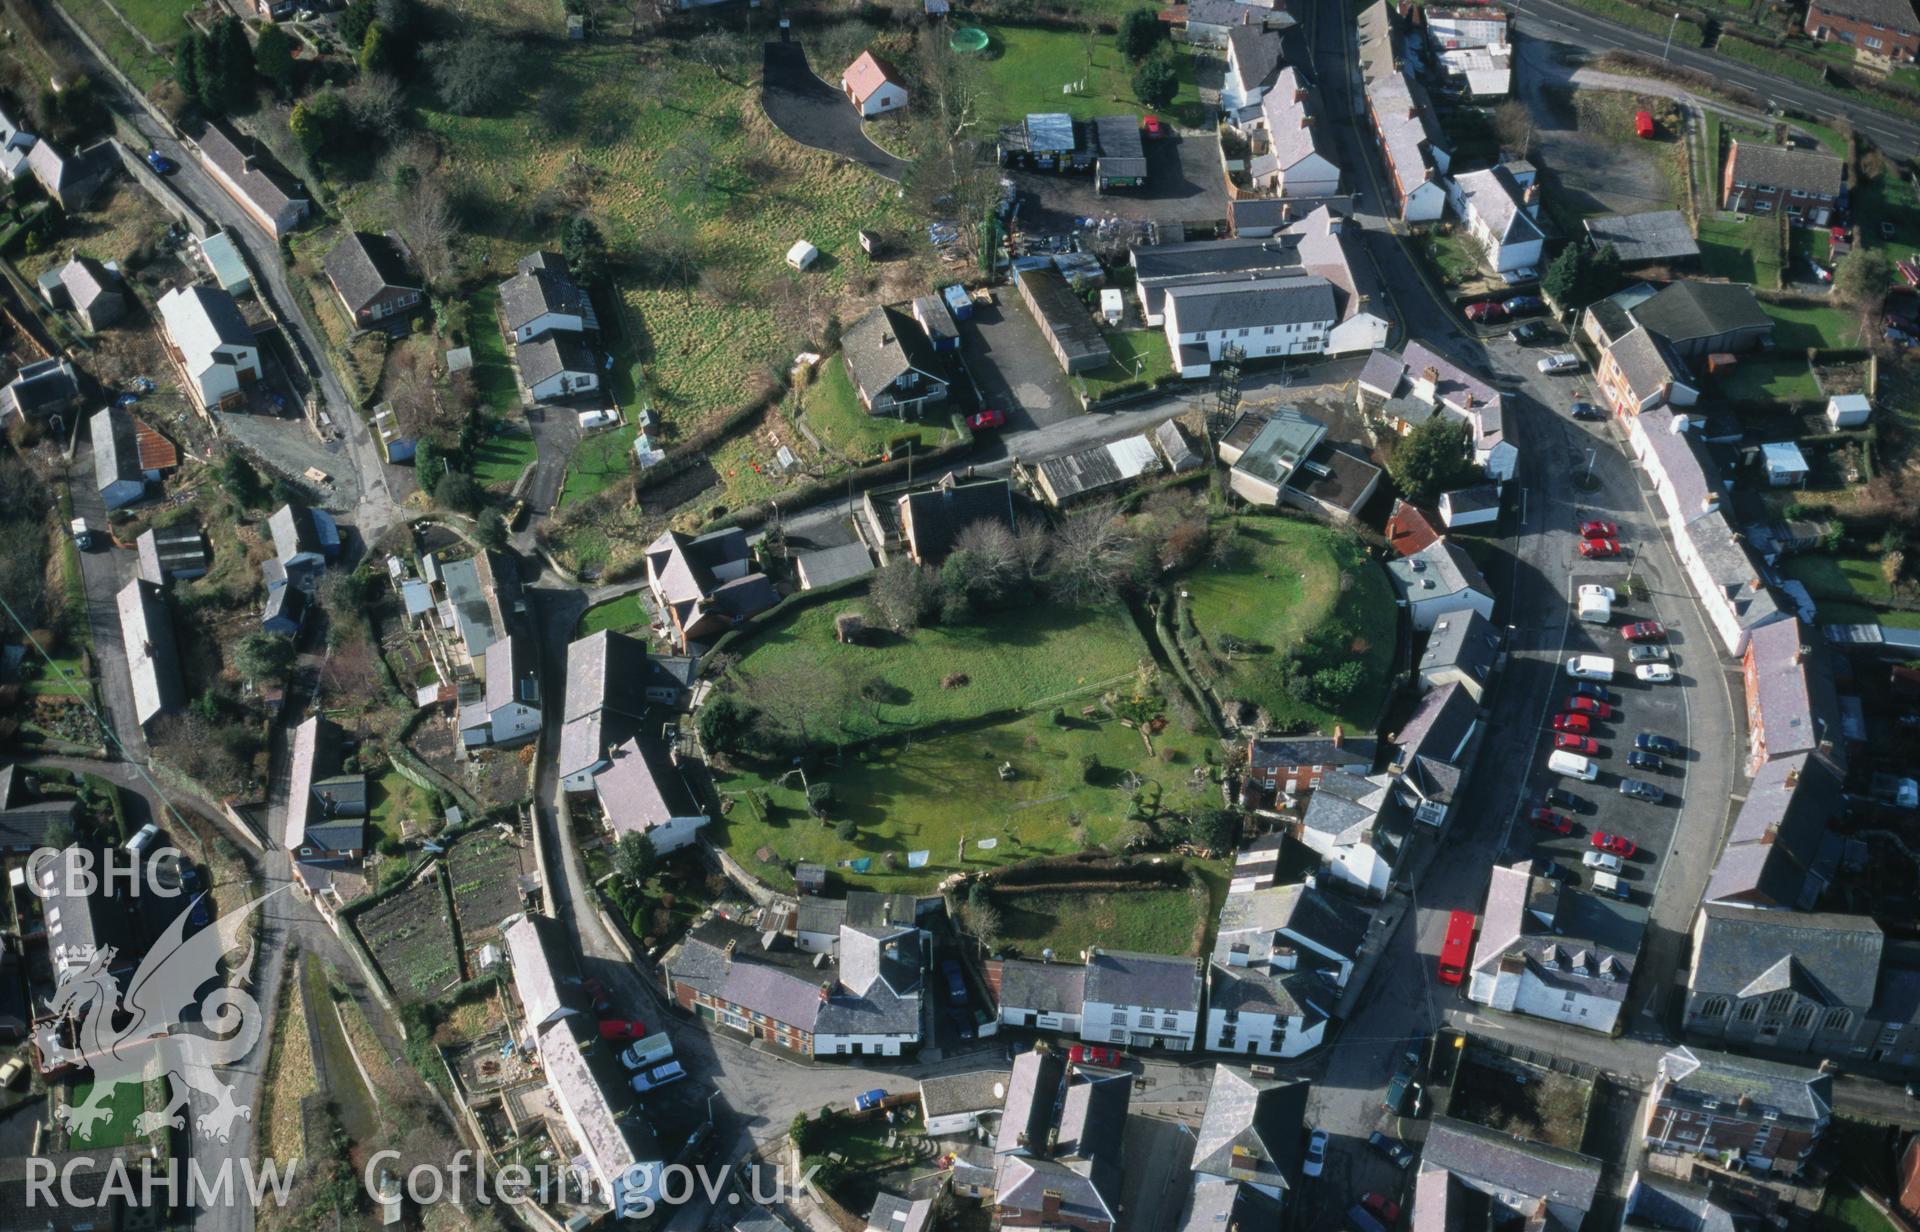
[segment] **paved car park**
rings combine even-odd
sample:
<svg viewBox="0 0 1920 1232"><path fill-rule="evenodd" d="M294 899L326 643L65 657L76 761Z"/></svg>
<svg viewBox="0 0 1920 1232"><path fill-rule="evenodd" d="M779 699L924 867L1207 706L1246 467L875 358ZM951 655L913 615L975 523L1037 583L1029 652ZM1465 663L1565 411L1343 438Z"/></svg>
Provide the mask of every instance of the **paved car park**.
<svg viewBox="0 0 1920 1232"><path fill-rule="evenodd" d="M1081 219L1114 217L1163 223L1209 223L1225 220L1229 209L1217 138L1205 131L1183 135L1169 131L1165 137L1143 139L1149 175L1145 187L1099 193L1092 175L1012 169L1003 173L1022 194L1018 224L1022 230L1043 233L1071 232Z"/></svg>
<svg viewBox="0 0 1920 1232"><path fill-rule="evenodd" d="M1667 683L1648 683L1637 679L1628 660L1629 642L1620 635L1622 627L1636 620L1660 620L1656 598L1634 599L1627 595L1625 570L1575 572L1569 589L1590 583L1610 586L1617 592L1612 621L1605 625L1580 621L1569 614L1562 662L1582 654L1609 657L1615 662L1614 678L1605 684L1614 711L1609 719L1593 718L1589 734L1598 742L1599 779L1589 784L1550 772L1545 765L1553 742L1552 717L1564 712L1578 682L1562 670L1563 687L1554 694L1542 721L1532 790L1523 800L1510 843L1518 852L1555 862L1583 886L1591 886L1593 870L1581 865L1596 833L1623 835L1640 849L1623 863L1620 881L1635 903L1646 906L1659 879L1660 863L1672 845L1680 811L1689 746L1685 634L1671 630L1669 646L1676 677ZM1568 792L1581 801L1579 809L1553 808L1569 815L1576 827L1571 835L1558 836L1528 824L1526 813L1543 804L1549 787ZM1665 735L1679 742L1683 752L1658 771L1629 768L1627 758L1640 731ZM1666 793L1665 802L1654 804L1622 796L1618 786L1627 777L1654 783ZM1705 653L1709 663L1715 659L1710 648Z"/></svg>
<svg viewBox="0 0 1920 1232"><path fill-rule="evenodd" d="M982 405L1006 410L1009 428L1014 431L1047 427L1081 414L1081 403L1016 289L1007 287L996 290L993 304L976 304L970 319L960 324L963 360L979 392Z"/></svg>

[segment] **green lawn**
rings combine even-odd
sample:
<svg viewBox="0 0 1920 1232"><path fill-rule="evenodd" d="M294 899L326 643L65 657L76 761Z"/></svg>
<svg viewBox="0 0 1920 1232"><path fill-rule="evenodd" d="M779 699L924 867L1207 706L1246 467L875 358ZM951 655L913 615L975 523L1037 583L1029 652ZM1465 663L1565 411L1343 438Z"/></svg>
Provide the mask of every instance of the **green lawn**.
<svg viewBox="0 0 1920 1232"><path fill-rule="evenodd" d="M1217 805L1219 788L1209 761L1215 747L1212 739L1172 722L1147 745L1139 731L1112 720L1079 719L1079 706L1069 704L1070 726L1056 726L1049 712L981 728L864 750L814 771L810 781L830 783L834 797L827 821L809 817L797 775L775 781L750 768L719 775L715 787L734 802L709 828L710 837L759 876L787 889L793 862L823 862L831 866L864 856L874 861L868 874L833 868L848 887L888 890L928 890L954 872L1079 851L1085 845L1115 842L1133 809L1125 775L1138 774L1144 815L1171 829L1174 817ZM859 831L851 842L837 838L833 825L841 818L853 819ZM928 850L926 867L907 869L906 852ZM1082 767L1089 754L1098 762L1090 784ZM762 847L775 857L771 864L758 860ZM1013 778L1001 778L1001 765L1013 766ZM885 854L893 853L897 867L888 869Z"/></svg>
<svg viewBox="0 0 1920 1232"><path fill-rule="evenodd" d="M1695 22L1682 20L1676 23L1667 15L1638 8L1621 0L1572 0L1574 6L1586 10L1615 23L1665 38L1672 29L1675 46L1700 47L1705 42L1705 30Z"/></svg>
<svg viewBox="0 0 1920 1232"><path fill-rule="evenodd" d="M798 712L814 742L879 735L1017 709L1096 692L1127 681L1147 652L1126 613L1118 607L1078 609L1048 602L993 612L975 626L922 628L904 637L873 630L866 645L842 645L834 637L834 618L841 612L865 612L864 598L813 607L763 628L732 648L741 656L736 671L746 700L764 704L768 698L807 698ZM884 681L878 701L861 696L863 684ZM943 680L963 676L967 684L943 688Z"/></svg>
<svg viewBox="0 0 1920 1232"><path fill-rule="evenodd" d="M151 93L157 84L171 77L172 66L169 57L153 54L128 25L116 16L105 0L62 0L62 7L83 27L114 63L143 90ZM132 5L121 5L121 11L137 24L144 19L162 21L170 20L178 27L181 13L193 5L184 0L133 0ZM151 13L135 11L151 9Z"/></svg>
<svg viewBox="0 0 1920 1232"><path fill-rule="evenodd" d="M1033 894L996 894L1003 940L1035 958L1048 947L1063 961L1074 961L1079 954L1096 945L1107 949L1190 956L1203 932L1213 904L1203 888L1170 888L1101 893Z"/></svg>
<svg viewBox="0 0 1920 1232"><path fill-rule="evenodd" d="M1818 399L1820 391L1811 368L1805 359L1797 356L1784 356L1777 359L1744 358L1732 368L1716 376L1722 396L1732 401L1777 401Z"/></svg>
<svg viewBox="0 0 1920 1232"><path fill-rule="evenodd" d="M67 657L55 657L51 661L41 660L29 643L27 656L22 661L22 672L28 677L25 690L29 695L90 697L90 688L88 678L78 659Z"/></svg>
<svg viewBox="0 0 1920 1232"><path fill-rule="evenodd" d="M518 480L522 472L537 459L537 444L528 430L517 418L505 425L508 430L488 436L475 452L473 468L474 477L484 485L502 484L509 485Z"/></svg>
<svg viewBox="0 0 1920 1232"><path fill-rule="evenodd" d="M1762 307L1775 321L1774 342L1781 349L1826 348L1844 348L1859 345L1858 314L1825 305L1794 305L1763 303Z"/></svg>
<svg viewBox="0 0 1920 1232"><path fill-rule="evenodd" d="M1862 234L1870 244L1883 245L1894 260L1912 259L1920 254L1920 206L1912 183L1901 178L1897 171L1890 169L1880 175L1863 180L1856 188L1853 199L1856 217ZM1881 222L1891 222L1895 228L1892 241L1882 239Z"/></svg>
<svg viewBox="0 0 1920 1232"><path fill-rule="evenodd" d="M835 355L824 363L813 384L805 390L802 413L805 422L828 451L852 461L863 461L904 448L927 449L958 439L951 413L941 408L930 409L923 422L869 414L862 406L845 367L843 355Z"/></svg>
<svg viewBox="0 0 1920 1232"><path fill-rule="evenodd" d="M1880 624L1895 628L1913 629L1920 628L1920 612L1891 609L1878 609L1861 604L1842 601L1821 601L1818 605L1818 619L1821 624Z"/></svg>
<svg viewBox="0 0 1920 1232"><path fill-rule="evenodd" d="M1277 518L1239 518L1238 549L1227 566L1204 564L1179 582L1187 597L1183 606L1221 671L1220 690L1230 698L1250 701L1266 710L1282 725L1294 722L1324 727L1339 721L1356 730L1372 730L1385 700L1396 642L1396 612L1387 578L1353 536L1326 526ZM1348 654L1365 663L1365 682L1333 713L1288 696L1281 669L1286 651L1335 628ZM1220 654L1221 640L1229 635L1246 648L1229 657Z"/></svg>
<svg viewBox="0 0 1920 1232"><path fill-rule="evenodd" d="M640 592L636 591L591 607L584 612L575 633L577 639L604 630L628 633L637 629L644 630L648 623L647 611L641 599Z"/></svg>
<svg viewBox="0 0 1920 1232"><path fill-rule="evenodd" d="M1476 255L1462 242L1458 234L1441 235L1437 232L1429 232L1425 244L1426 255L1438 273L1443 286L1455 286L1480 274L1480 264Z"/></svg>
<svg viewBox="0 0 1920 1232"><path fill-rule="evenodd" d="M1786 557L1780 563L1780 571L1788 577L1801 581L1816 600L1833 599L1875 606L1886 605L1892 598L1891 590L1883 578L1879 558L1840 556L1823 552L1811 552Z"/></svg>
<svg viewBox="0 0 1920 1232"><path fill-rule="evenodd" d="M993 41L982 62L987 91L981 102L982 117L991 125L1018 123L1031 113L1066 112L1081 120L1114 113L1154 111L1135 99L1130 82L1135 69L1118 50L1111 35L972 22L988 32ZM1202 122L1192 54L1178 47L1171 48L1179 72L1180 90L1171 106L1161 111L1187 125ZM1063 86L1085 80L1085 92L1065 95Z"/></svg>
<svg viewBox="0 0 1920 1232"><path fill-rule="evenodd" d="M394 770L389 769L384 775L369 779L367 814L381 838L401 841L405 821L425 822L432 814L432 800L425 792Z"/></svg>
<svg viewBox="0 0 1920 1232"><path fill-rule="evenodd" d="M1174 369L1164 331L1151 329L1130 331L1103 330L1114 359L1102 367L1088 371L1080 377L1090 398L1097 398L1114 386L1132 383L1151 383L1172 374Z"/></svg>
<svg viewBox="0 0 1920 1232"><path fill-rule="evenodd" d="M183 16L188 9L200 7L194 0L114 0L115 7L150 40L157 44L172 42L186 33L187 26Z"/></svg>
<svg viewBox="0 0 1920 1232"><path fill-rule="evenodd" d="M1817 1216L1812 1222L1814 1232L1895 1232L1895 1226L1852 1187L1847 1185L1835 1184L1829 1188Z"/></svg>
<svg viewBox="0 0 1920 1232"><path fill-rule="evenodd" d="M497 318L498 296L497 286L490 283L469 298L465 315L467 343L472 353L474 383L497 414L506 416L518 410L522 404L517 377L509 360Z"/></svg>
<svg viewBox="0 0 1920 1232"><path fill-rule="evenodd" d="M137 1081L120 1083L113 1088L106 1102L110 1110L107 1116L95 1122L87 1134L73 1133L70 1138L70 1149L75 1150L108 1150L131 1144L139 1138L134 1127L134 1120L144 1112L146 1084ZM85 1104L90 1098L93 1083L82 1082L74 1084L70 1101L76 1106Z"/></svg>
<svg viewBox="0 0 1920 1232"><path fill-rule="evenodd" d="M1777 226L1774 220L1743 215L1702 216L1698 223L1697 234L1703 270L1710 275L1751 284L1767 289L1777 288L1780 282L1781 262Z"/></svg>
<svg viewBox="0 0 1920 1232"><path fill-rule="evenodd" d="M618 427L601 431L583 439L575 449L567 469L559 503L565 505L597 494L634 471L633 446L639 432L637 424L630 419Z"/></svg>

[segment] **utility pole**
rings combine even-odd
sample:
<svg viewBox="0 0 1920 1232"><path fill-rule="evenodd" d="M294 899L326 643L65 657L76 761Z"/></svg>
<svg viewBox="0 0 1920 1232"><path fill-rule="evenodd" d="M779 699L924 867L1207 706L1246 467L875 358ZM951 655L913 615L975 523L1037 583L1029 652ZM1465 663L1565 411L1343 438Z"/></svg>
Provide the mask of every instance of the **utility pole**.
<svg viewBox="0 0 1920 1232"><path fill-rule="evenodd" d="M1679 11L1675 11L1670 26L1663 55L1663 62L1669 59L1671 45L1680 15Z"/></svg>

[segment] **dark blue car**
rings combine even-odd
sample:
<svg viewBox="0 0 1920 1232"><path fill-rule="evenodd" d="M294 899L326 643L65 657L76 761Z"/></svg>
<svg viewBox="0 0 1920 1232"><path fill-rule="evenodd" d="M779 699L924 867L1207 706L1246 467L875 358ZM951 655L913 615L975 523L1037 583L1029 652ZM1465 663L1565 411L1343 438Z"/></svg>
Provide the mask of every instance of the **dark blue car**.
<svg viewBox="0 0 1920 1232"><path fill-rule="evenodd" d="M155 173L162 175L172 174L177 168L176 164L161 153L156 149L150 149L145 156L145 161Z"/></svg>
<svg viewBox="0 0 1920 1232"><path fill-rule="evenodd" d="M1669 757L1679 757L1682 751L1678 742L1669 737L1653 733L1642 732L1637 734L1635 743L1636 748Z"/></svg>
<svg viewBox="0 0 1920 1232"><path fill-rule="evenodd" d="M947 984L947 993L950 1004L957 1006L965 1005L967 1001L967 993L963 970L958 960L949 959L942 962L942 971Z"/></svg>
<svg viewBox="0 0 1920 1232"><path fill-rule="evenodd" d="M1599 702L1614 704L1615 698L1605 686L1589 681L1581 680L1575 682L1572 687L1573 695L1587 697Z"/></svg>
<svg viewBox="0 0 1920 1232"><path fill-rule="evenodd" d="M1503 301L1502 306L1509 315L1519 315L1544 311L1546 307L1544 300L1537 296L1523 295L1513 297Z"/></svg>

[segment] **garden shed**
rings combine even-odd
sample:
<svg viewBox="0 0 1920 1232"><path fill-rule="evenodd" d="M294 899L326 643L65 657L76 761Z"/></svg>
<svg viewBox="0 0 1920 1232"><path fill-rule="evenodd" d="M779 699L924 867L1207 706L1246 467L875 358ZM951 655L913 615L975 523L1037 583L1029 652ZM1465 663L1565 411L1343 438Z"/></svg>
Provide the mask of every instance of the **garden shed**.
<svg viewBox="0 0 1920 1232"><path fill-rule="evenodd" d="M812 243L803 239L798 241L791 247L786 255L786 263L795 270L805 271L818 259L819 251Z"/></svg>
<svg viewBox="0 0 1920 1232"><path fill-rule="evenodd" d="M1797 445L1792 442L1765 443L1761 448L1763 461L1769 485L1775 487L1796 487L1804 485L1808 477L1809 467Z"/></svg>

